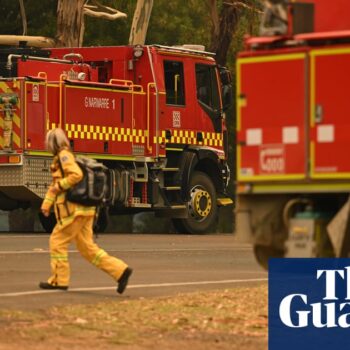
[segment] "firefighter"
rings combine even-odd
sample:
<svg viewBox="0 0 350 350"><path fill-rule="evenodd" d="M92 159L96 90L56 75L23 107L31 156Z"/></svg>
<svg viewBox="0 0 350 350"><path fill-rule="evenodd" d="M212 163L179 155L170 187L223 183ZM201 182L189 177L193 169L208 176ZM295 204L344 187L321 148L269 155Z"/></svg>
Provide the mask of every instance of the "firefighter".
<svg viewBox="0 0 350 350"><path fill-rule="evenodd" d="M69 285L70 275L70 269L68 259L68 245L74 241L81 255L97 267L107 273L117 281L117 293L123 293L128 283L129 278L132 273L132 269L123 261L109 255L95 244L93 240L93 224L96 213L96 208L73 203L66 200L66 191L77 183L82 179L82 172L75 160L74 156L71 151L69 141L62 129L57 128L48 132L46 139L46 144L47 148L54 156L53 162L51 166L51 171L53 180L45 196L41 209L44 216L48 216L53 205L57 222L50 237L50 253L51 275L47 282L40 282L39 287L43 289L54 289L67 290Z"/></svg>

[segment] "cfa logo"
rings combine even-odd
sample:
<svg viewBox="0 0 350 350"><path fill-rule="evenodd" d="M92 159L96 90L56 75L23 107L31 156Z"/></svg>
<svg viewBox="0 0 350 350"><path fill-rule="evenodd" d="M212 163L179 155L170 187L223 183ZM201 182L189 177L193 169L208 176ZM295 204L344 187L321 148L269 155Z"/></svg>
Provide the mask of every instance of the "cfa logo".
<svg viewBox="0 0 350 350"><path fill-rule="evenodd" d="M344 328L350 328L350 265L343 269L327 270L317 270L315 278L324 282L324 296L319 302L309 303L308 294L289 294L283 298L279 306L279 315L280 319L285 326L292 328L303 328L311 326L318 328L333 328L337 327ZM337 283L342 284L345 289L346 293L344 297L337 297ZM297 316L292 319L292 314Z"/></svg>
<svg viewBox="0 0 350 350"><path fill-rule="evenodd" d="M260 147L260 153L259 157L260 171L261 174L281 174L285 172L285 153L283 145L265 145Z"/></svg>

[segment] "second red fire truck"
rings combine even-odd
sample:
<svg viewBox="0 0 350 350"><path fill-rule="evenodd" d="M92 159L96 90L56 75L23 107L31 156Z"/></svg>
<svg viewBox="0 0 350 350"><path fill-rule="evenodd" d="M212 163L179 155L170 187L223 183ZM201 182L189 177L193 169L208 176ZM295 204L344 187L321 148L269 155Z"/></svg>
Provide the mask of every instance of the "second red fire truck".
<svg viewBox="0 0 350 350"><path fill-rule="evenodd" d="M304 257L319 256L347 256L349 249L349 220L350 162L348 153L350 142L350 78L350 2L346 0L307 0L297 1L269 0L266 5L261 25L261 36L247 38L245 50L241 52L237 61L237 201L236 214L237 232L251 236L256 256L261 264L266 267L269 257L295 256Z"/></svg>
<svg viewBox="0 0 350 350"><path fill-rule="evenodd" d="M214 230L219 207L233 202L225 195L230 173L227 164L227 133L225 119L225 112L232 102L230 73L225 69L216 65L213 55L204 51L187 47L173 48L153 45L149 46L99 47L59 49L3 48L0 53L0 209L10 210L28 205L39 205L50 181L49 166L51 162L50 155L46 152L44 142L46 131L60 126L66 131L74 153L92 157L101 161L113 171L115 189L112 213L152 211L157 215L171 217L178 232L201 233ZM50 231L52 225L44 221L43 225Z"/></svg>

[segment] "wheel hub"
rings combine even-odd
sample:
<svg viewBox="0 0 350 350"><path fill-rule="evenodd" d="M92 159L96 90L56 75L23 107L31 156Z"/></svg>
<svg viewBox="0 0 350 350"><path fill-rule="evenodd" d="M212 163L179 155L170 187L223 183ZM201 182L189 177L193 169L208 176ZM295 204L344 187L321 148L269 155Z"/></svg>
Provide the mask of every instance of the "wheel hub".
<svg viewBox="0 0 350 350"><path fill-rule="evenodd" d="M209 214L211 210L212 206L212 203L210 194L206 191L202 189L197 188L192 191L191 195L190 208L192 216L196 218L197 219L202 219L206 218Z"/></svg>

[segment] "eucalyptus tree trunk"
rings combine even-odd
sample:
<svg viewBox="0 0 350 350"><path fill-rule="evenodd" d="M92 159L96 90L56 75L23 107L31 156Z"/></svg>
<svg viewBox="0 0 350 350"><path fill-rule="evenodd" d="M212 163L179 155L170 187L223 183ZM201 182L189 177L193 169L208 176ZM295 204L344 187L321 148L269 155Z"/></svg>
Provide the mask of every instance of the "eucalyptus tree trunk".
<svg viewBox="0 0 350 350"><path fill-rule="evenodd" d="M212 23L212 29L211 42L209 50L212 52L216 53L216 60L219 65L226 66L227 54L231 43L239 20L239 13L237 7L234 2L223 2L222 7L220 12L220 16L218 15L217 2L216 0L208 0L208 2Z"/></svg>
<svg viewBox="0 0 350 350"><path fill-rule="evenodd" d="M23 31L23 36L27 35L27 24L26 13L24 5L24 1L23 0L19 0L20 10L21 17L22 21Z"/></svg>
<svg viewBox="0 0 350 350"><path fill-rule="evenodd" d="M148 27L149 21L151 14L153 6L153 0L138 0L134 14L133 21L130 33L129 40L129 45L138 45L136 44L144 45L145 43Z"/></svg>
<svg viewBox="0 0 350 350"><path fill-rule="evenodd" d="M85 0L58 0L57 13L57 24L56 47L78 47L82 46L82 42L84 27L84 6Z"/></svg>

